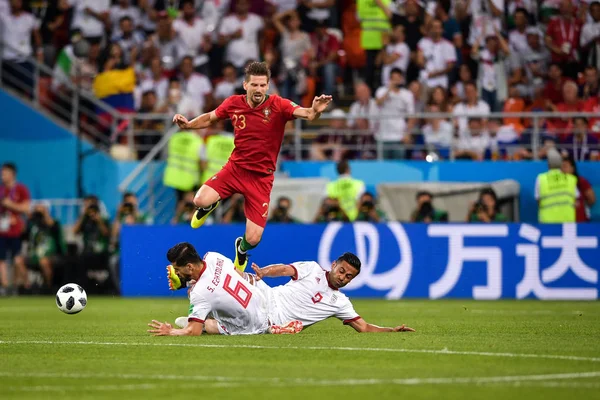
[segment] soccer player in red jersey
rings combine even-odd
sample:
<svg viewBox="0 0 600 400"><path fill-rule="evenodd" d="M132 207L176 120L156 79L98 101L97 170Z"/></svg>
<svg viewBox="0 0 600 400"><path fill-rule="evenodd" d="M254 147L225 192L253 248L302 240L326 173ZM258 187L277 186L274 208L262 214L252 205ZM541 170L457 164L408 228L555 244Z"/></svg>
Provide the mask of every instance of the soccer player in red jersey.
<svg viewBox="0 0 600 400"><path fill-rule="evenodd" d="M174 116L173 121L182 129L204 129L220 120L230 118L234 128L235 148L226 165L216 174L201 186L194 199L194 203L198 208L191 221L191 226L196 229L203 224L208 216L219 204L220 200L230 197L233 193L242 193L245 198L246 230L244 236L235 240L236 255L234 264L238 270L243 271L247 264L247 252L257 246L261 239L267 219L276 163L283 138L285 125L288 121L299 118L311 121L318 118L332 100L332 96L326 95L315 97L311 108L303 108L291 101L275 95L266 95L269 85L270 71L267 65L261 62L253 62L246 67L243 86L247 94L230 96L221 105L211 112L203 114L190 121L180 114ZM178 282L172 282L176 287Z"/></svg>

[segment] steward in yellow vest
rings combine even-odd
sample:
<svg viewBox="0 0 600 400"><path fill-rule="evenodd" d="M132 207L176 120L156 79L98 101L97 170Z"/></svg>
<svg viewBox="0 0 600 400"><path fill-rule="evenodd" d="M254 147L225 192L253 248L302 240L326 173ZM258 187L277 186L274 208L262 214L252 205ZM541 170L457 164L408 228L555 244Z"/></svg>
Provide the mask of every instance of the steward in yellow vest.
<svg viewBox="0 0 600 400"><path fill-rule="evenodd" d="M203 145L202 138L197 134L193 132L180 131L176 133L169 139L168 146L168 154L167 163L163 178L163 185L173 188L181 192L185 192L193 190L200 184L200 151Z"/></svg>
<svg viewBox="0 0 600 400"><path fill-rule="evenodd" d="M346 214L350 221L354 221L358 215L358 200L365 191L365 185L363 181L352 178L350 174L350 167L347 161L344 160L337 164L337 170L339 177L336 181L332 182L327 185L327 196L338 200L342 209Z"/></svg>
<svg viewBox="0 0 600 400"><path fill-rule="evenodd" d="M576 221L576 212L575 208L577 193L577 179L574 175L563 173L560 168L562 161L560 154L556 151L548 151L548 159L549 171L538 175L536 182L536 196L539 208L538 217L540 223L567 223Z"/></svg>
<svg viewBox="0 0 600 400"><path fill-rule="evenodd" d="M209 137L208 138L201 158L202 164L202 174L201 183L205 182L221 170L221 169L227 162L234 148L234 136L227 133L220 133Z"/></svg>

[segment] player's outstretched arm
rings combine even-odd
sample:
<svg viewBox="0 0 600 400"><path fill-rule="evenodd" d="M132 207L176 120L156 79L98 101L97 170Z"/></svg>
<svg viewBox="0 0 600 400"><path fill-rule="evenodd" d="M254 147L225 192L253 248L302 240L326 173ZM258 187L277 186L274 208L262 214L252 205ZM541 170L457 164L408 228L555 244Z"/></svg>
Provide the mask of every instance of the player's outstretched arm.
<svg viewBox="0 0 600 400"><path fill-rule="evenodd" d="M215 123L219 120L214 110L203 114L197 117L190 121L188 121L186 117L180 114L176 114L173 118L173 122L178 125L182 129L204 129L209 127Z"/></svg>
<svg viewBox="0 0 600 400"><path fill-rule="evenodd" d="M293 113L294 117L303 119L311 121L320 118L321 114L327 107L332 100L332 96L328 95L320 95L322 96L315 97L312 104L312 107L308 108L304 108L300 107L296 108Z"/></svg>
<svg viewBox="0 0 600 400"><path fill-rule="evenodd" d="M360 333L365 332L415 332L414 328L406 327L403 323L403 325L392 328L384 327L379 327L379 326L367 323L364 319L360 318L347 324Z"/></svg>
<svg viewBox="0 0 600 400"><path fill-rule="evenodd" d="M258 280L262 279L265 277L274 277L295 276L297 272L295 268L290 265L284 264L275 264L262 268L260 268L257 264L253 263L252 268L255 272Z"/></svg>
<svg viewBox="0 0 600 400"><path fill-rule="evenodd" d="M147 331L155 336L198 336L202 334L204 324L200 322L196 321L190 321L186 327L182 329L174 329L171 324L166 322L162 323L156 320L151 320L153 321L147 325L152 328Z"/></svg>

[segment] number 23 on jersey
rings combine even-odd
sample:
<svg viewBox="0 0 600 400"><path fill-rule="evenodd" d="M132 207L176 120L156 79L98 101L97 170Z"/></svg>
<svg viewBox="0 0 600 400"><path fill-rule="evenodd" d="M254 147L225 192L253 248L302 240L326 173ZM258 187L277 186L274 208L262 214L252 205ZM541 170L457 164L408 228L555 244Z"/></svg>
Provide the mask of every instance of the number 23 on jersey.
<svg viewBox="0 0 600 400"><path fill-rule="evenodd" d="M242 114L242 115L233 114L231 117L232 124L234 128L238 130L242 130L246 128L246 116Z"/></svg>

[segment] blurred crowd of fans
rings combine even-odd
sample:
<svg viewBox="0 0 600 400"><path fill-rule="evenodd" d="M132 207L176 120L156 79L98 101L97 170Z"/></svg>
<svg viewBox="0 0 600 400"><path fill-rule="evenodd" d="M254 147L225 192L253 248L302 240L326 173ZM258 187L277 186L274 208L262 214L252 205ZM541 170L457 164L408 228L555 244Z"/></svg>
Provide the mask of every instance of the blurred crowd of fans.
<svg viewBox="0 0 600 400"><path fill-rule="evenodd" d="M600 118L540 118L535 127L531 118L512 117L489 119L490 112L599 112L600 24L600 2L569 0L421 0L375 1L385 12L390 23L380 49L361 49L361 26L355 0L60 0L54 1L0 0L0 15L4 31L3 69L10 76L21 76L27 90L32 84L32 64L23 56L33 56L54 69L46 95L64 101L68 80L122 112L183 114L191 118L218 105L225 97L241 91L241 75L246 62L263 59L274 70L270 91L307 105L315 93L333 93L338 120L304 140L303 159L374 158L380 145L386 158L407 158L528 159L558 145L577 160L599 159ZM164 132L165 120L148 118L135 124L137 132ZM421 112L447 113L472 117L418 119L398 117ZM141 135L135 139L151 146L160 137ZM540 146L532 146L532 132L537 129L543 139ZM98 111L100 124L107 128L112 118ZM79 107L97 112L94 106L83 100ZM291 158L297 153L284 149L283 158ZM14 85L14 80L2 76L6 85Z"/></svg>

